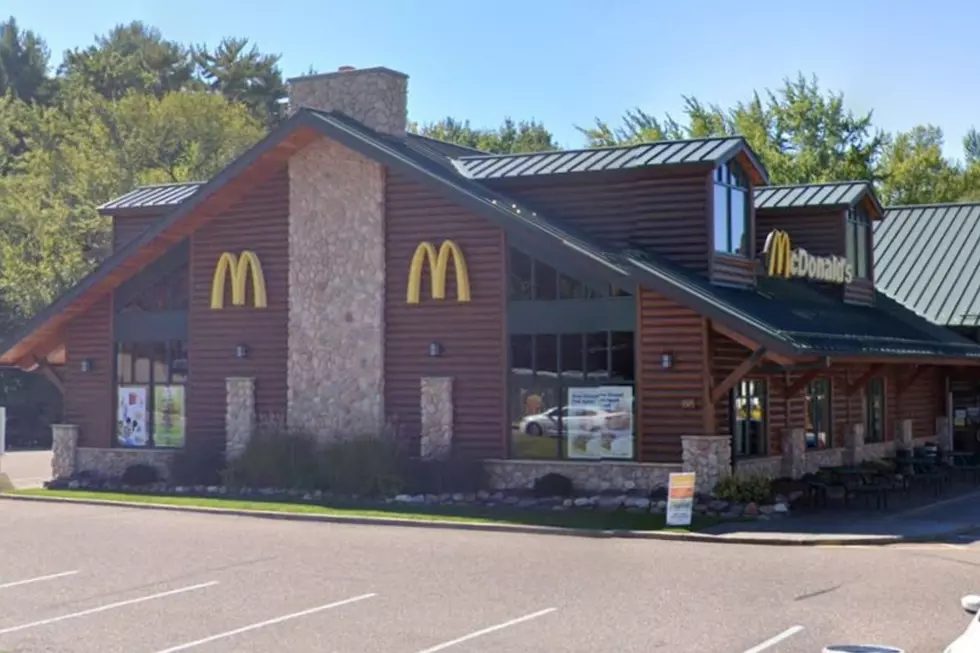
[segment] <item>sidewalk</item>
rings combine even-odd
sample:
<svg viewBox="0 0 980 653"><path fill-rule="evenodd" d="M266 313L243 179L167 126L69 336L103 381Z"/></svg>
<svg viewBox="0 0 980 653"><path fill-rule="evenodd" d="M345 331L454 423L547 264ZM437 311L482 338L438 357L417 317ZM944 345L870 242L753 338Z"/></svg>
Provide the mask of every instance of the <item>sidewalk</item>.
<svg viewBox="0 0 980 653"><path fill-rule="evenodd" d="M17 451L0 454L0 490L7 489L25 489L42 487L43 483L51 479L51 463L52 453L49 449L41 451Z"/></svg>
<svg viewBox="0 0 980 653"><path fill-rule="evenodd" d="M814 544L876 543L881 544L951 538L980 530L980 489L928 504L895 513L869 510L828 511L809 515L801 515L778 521L725 523L701 531L722 540L736 540L740 542Z"/></svg>

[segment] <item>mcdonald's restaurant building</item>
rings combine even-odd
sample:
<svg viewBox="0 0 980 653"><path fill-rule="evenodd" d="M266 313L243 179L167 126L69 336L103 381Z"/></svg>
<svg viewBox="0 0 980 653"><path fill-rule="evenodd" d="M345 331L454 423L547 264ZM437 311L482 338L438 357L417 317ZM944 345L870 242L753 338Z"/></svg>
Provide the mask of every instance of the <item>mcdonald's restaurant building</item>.
<svg viewBox="0 0 980 653"><path fill-rule="evenodd" d="M671 470L694 469L703 488L730 470L797 476L820 465L881 455L898 443L947 437L947 379L980 366L980 345L920 317L875 289L873 228L886 214L865 182L789 188L769 187L767 173L743 138L717 138L554 153L495 155L406 133L408 77L386 68L348 69L290 81L290 117L216 176L204 182L138 188L100 207L113 221L113 252L95 271L0 345L0 363L45 373L64 393L66 422L54 427L56 474L90 469L117 474L130 463L147 462L165 469L176 452L235 455L264 419L280 419L325 439L391 429L421 456L457 455L484 459L496 487L526 486L543 473L557 470L589 489L662 486Z"/></svg>

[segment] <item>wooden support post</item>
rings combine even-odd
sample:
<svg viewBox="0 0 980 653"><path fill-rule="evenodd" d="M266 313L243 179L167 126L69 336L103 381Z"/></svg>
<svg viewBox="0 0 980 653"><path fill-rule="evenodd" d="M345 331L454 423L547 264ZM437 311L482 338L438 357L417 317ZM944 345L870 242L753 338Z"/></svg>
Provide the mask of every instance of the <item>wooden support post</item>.
<svg viewBox="0 0 980 653"><path fill-rule="evenodd" d="M901 395L912 386L925 370L926 366L922 365L914 366L914 367L910 374L903 379L898 380L896 384L896 394Z"/></svg>
<svg viewBox="0 0 980 653"><path fill-rule="evenodd" d="M35 362L38 366L38 370L56 387L63 397L65 393L65 388L63 380L60 376L47 361L35 356L34 358Z"/></svg>
<svg viewBox="0 0 980 653"><path fill-rule="evenodd" d="M766 348L760 347L734 369L718 386L713 389L711 396L713 406L732 389L736 383L744 377L766 354Z"/></svg>

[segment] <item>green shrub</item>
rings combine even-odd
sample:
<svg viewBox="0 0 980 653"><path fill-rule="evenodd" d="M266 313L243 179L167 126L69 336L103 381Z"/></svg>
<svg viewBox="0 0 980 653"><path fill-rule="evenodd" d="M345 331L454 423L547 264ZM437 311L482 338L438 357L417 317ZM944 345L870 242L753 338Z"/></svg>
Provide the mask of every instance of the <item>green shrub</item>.
<svg viewBox="0 0 980 653"><path fill-rule="evenodd" d="M322 486L322 476L318 468L317 449L314 440L309 434L297 431L259 428L239 455L227 463L223 476L226 485L233 487L275 488L292 489L312 489Z"/></svg>
<svg viewBox="0 0 980 653"><path fill-rule="evenodd" d="M757 474L740 478L730 475L723 478L714 489L714 495L721 500L742 504L753 503L765 503L772 500L772 479L766 475Z"/></svg>
<svg viewBox="0 0 980 653"><path fill-rule="evenodd" d="M121 476L121 482L130 486L140 486L153 484L162 480L159 471L154 467L148 464L140 463L127 466Z"/></svg>
<svg viewBox="0 0 980 653"><path fill-rule="evenodd" d="M322 477L327 489L341 494L369 496L382 495L387 496L401 492L405 485L404 469L406 457L395 438L385 434L366 434L336 439L322 445L316 455Z"/></svg>

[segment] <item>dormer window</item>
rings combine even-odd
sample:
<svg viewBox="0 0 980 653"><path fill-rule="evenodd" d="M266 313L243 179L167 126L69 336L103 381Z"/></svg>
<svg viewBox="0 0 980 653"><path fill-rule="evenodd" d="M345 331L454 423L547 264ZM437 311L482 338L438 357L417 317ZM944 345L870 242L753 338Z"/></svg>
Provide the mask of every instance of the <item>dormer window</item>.
<svg viewBox="0 0 980 653"><path fill-rule="evenodd" d="M846 226L846 256L854 271L855 278L865 279L869 278L871 252L870 247L870 220L866 212L859 208L853 208L848 211Z"/></svg>
<svg viewBox="0 0 980 653"><path fill-rule="evenodd" d="M731 161L718 167L713 174L713 195L714 199L713 224L715 250L743 256L750 256L749 240L750 234L749 222L750 210L749 184L747 176L736 162Z"/></svg>

